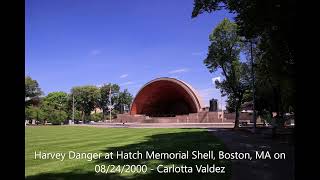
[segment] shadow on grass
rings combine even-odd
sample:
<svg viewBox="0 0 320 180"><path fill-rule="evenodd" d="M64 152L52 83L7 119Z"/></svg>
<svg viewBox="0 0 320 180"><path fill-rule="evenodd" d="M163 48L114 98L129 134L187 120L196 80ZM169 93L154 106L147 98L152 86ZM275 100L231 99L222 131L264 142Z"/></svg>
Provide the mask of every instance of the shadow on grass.
<svg viewBox="0 0 320 180"><path fill-rule="evenodd" d="M129 160L116 159L116 155L113 159L100 159L90 163L90 167L86 166L86 168L59 173L44 173L26 177L26 179L34 180L43 179L57 179L61 180L78 179L76 180L89 179L95 180L106 179L114 180L123 179L145 179L147 180L164 179L168 180L173 179L212 179L223 180L230 179L231 175L231 161L214 160L210 159L193 160L191 154L192 151L196 151L205 152L212 151L216 154L217 151L222 150L227 151L221 141L206 131L192 131L190 132L171 133L163 134L158 134L149 136L143 141L118 147L107 148L102 150L105 153L113 152L115 156L117 151L130 152L135 152L140 151L143 155L143 159L132 160L128 159ZM144 164L148 166L148 171L144 173L125 174L115 173L110 174L94 173L95 165L142 165ZM169 159L155 160L145 159L146 151L150 152L153 151L161 153L162 152L184 152L189 151L189 159ZM176 173L162 174L157 172L157 166L161 164L164 165L184 165L193 167L193 173ZM215 164L215 166L225 166L226 174L206 173L197 173L195 165L207 165L207 164L211 165ZM153 171L149 170L153 167Z"/></svg>

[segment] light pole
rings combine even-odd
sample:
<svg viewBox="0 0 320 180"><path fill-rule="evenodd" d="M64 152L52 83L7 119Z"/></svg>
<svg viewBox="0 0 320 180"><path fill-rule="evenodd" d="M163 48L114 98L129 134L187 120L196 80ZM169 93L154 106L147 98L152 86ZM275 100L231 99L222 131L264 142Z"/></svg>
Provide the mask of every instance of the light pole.
<svg viewBox="0 0 320 180"><path fill-rule="evenodd" d="M109 96L109 103L107 107L108 107L109 113L109 118L110 122L112 118L111 117L111 113L113 109L114 109L116 104L117 104L118 101L119 103L119 99L120 93L118 92L113 94L116 96L117 96L117 100L113 103L111 102L112 98L111 100L112 93L111 91L111 87L110 85Z"/></svg>
<svg viewBox="0 0 320 180"><path fill-rule="evenodd" d="M72 112L73 110L72 115L72 122L74 122L74 93L73 95L72 98L73 96L72 109L73 109Z"/></svg>
<svg viewBox="0 0 320 180"><path fill-rule="evenodd" d="M62 124L61 119L62 119L61 114L62 102L60 100L59 105L59 120L60 118L59 122L60 120L60 126ZM66 120L62 120L64 121ZM65 122L63 122L63 123L64 123Z"/></svg>
<svg viewBox="0 0 320 180"><path fill-rule="evenodd" d="M114 106L115 105L111 104L111 93L112 95L111 91L111 87L110 85L109 96L109 103L107 107L108 107L109 113L109 119L110 123L112 118L111 117L111 111L113 110Z"/></svg>

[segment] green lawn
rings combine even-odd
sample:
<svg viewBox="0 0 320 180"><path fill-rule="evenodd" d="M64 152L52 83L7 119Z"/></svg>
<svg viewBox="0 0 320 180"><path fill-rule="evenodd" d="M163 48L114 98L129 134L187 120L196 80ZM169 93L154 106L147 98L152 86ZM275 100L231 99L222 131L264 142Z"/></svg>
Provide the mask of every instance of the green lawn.
<svg viewBox="0 0 320 180"><path fill-rule="evenodd" d="M49 126L47 127L27 127L25 130L25 173L26 179L57 179L61 180L70 179L139 179L204 179L230 179L231 171L231 161L205 160L119 160L115 159L111 160L107 160L103 159L90 161L82 160L66 160L62 161L54 160L44 160L34 159L34 151L51 152L66 152L70 151L83 152L93 152L102 153L119 151L134 152L138 150L141 152L149 151L166 152L190 151L197 150L204 152L211 150L217 151L226 149L220 141L203 129L190 129L156 128L152 129L116 128L73 127L61 126ZM95 165L100 164L108 165L109 164L119 165L130 164L146 164L150 167L155 168L158 164L171 165L173 164L193 166L196 164L212 164L214 163L218 166L226 166L226 174L159 174L156 170L138 174L118 173L107 174L95 173L94 169Z"/></svg>

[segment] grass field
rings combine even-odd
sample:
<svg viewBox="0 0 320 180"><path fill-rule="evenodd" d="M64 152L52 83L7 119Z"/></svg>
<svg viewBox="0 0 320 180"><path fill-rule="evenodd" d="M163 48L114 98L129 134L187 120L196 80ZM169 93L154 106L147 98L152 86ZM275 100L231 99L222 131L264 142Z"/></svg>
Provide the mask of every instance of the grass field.
<svg viewBox="0 0 320 180"><path fill-rule="evenodd" d="M44 160L34 159L34 151L51 152L63 152L68 153L69 151L84 152L93 152L102 153L119 151L134 152L138 151L143 152L147 151L168 152L188 151L198 150L202 152L206 152L210 150L218 151L219 150L225 150L224 146L220 141L203 129L176 129L170 128L166 129L162 128L147 129L121 128L105 128L83 127L51 126L46 127L27 127L25 130L25 173L26 179L57 179L61 180L70 179L116 179L212 179L230 179L231 171L231 161L203 160L147 160L143 159L137 160L119 160L115 159L111 160L102 159L90 161L84 160L66 160L62 161L56 160ZM159 174L156 170L152 171L149 170L145 173L139 173L131 174L125 173L121 174L119 173L105 174L95 172L95 165L100 164L106 165L111 164L115 165L134 164L147 164L149 168L156 168L158 164L171 165L173 164L193 166L196 164L213 164L226 166L226 174L220 174Z"/></svg>

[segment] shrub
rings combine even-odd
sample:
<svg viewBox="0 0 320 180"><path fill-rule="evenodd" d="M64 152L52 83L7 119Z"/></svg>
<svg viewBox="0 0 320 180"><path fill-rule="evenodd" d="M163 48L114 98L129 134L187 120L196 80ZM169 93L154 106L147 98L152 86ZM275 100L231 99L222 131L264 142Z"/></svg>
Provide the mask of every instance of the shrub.
<svg viewBox="0 0 320 180"><path fill-rule="evenodd" d="M33 120L33 119L41 122L42 123L43 123L45 119L46 121L46 113L41 108L33 106L29 106L25 108L25 118L28 120Z"/></svg>
<svg viewBox="0 0 320 180"><path fill-rule="evenodd" d="M93 121L97 122L98 121L102 120L102 113L95 113L90 115L90 120Z"/></svg>
<svg viewBox="0 0 320 180"><path fill-rule="evenodd" d="M48 122L50 122L54 125L59 125L67 119L67 117L68 117L66 112L64 111L54 110L49 114L48 115Z"/></svg>

